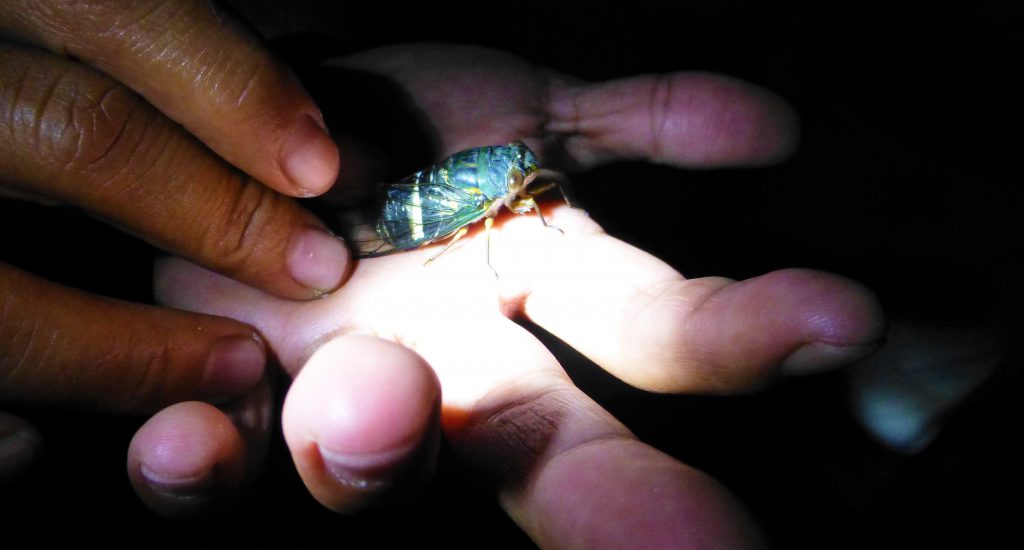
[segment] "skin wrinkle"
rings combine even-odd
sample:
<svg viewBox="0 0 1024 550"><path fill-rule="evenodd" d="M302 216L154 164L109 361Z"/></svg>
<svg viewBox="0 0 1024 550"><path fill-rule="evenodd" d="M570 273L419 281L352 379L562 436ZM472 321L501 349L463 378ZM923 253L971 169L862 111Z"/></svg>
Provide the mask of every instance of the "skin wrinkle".
<svg viewBox="0 0 1024 550"><path fill-rule="evenodd" d="M7 385L8 381L16 378L17 371L22 368L27 359L27 346L21 346L21 353L15 354L12 353L14 346L25 329L24 319L20 316L18 325L12 329L10 319L11 315L10 310L13 297L8 293L8 299L5 299L3 315L0 319L0 334L5 334L5 329L8 331L13 331L13 333L7 340L9 347L6 347L4 355L0 357L0 390ZM11 359L17 356L17 360L11 365Z"/></svg>
<svg viewBox="0 0 1024 550"><path fill-rule="evenodd" d="M560 428L561 423L571 409L573 399L562 397L571 395L573 390L562 385L547 388L541 393L523 397L510 401L500 401L496 406L482 407L478 404L493 399L494 395L486 395L469 409L469 420L459 434L457 446L464 448L487 477L493 481L500 481L504 487L517 487L529 480L540 464L540 459Z"/></svg>
<svg viewBox="0 0 1024 550"><path fill-rule="evenodd" d="M662 161L662 144L664 140L664 135L669 119L667 115L670 111L673 85L668 75L658 75L651 88L649 106L650 127L651 135L650 149L647 153L653 161Z"/></svg>
<svg viewBox="0 0 1024 550"><path fill-rule="evenodd" d="M143 403L150 407L155 402L153 397L161 395L166 381L174 378L174 369L170 367L174 362L174 354L171 350L169 342L154 334L155 338L147 338L143 341L150 342L155 341L160 338L158 352L154 353L149 346L138 346L134 348L146 354L146 360L141 362L134 362L145 366L132 370L138 374L126 401L127 407L133 410L142 408Z"/></svg>
<svg viewBox="0 0 1024 550"><path fill-rule="evenodd" d="M236 95L236 99L231 103L233 110L240 110L245 103L251 91L256 88L256 85L263 71L263 66L257 65L252 75L246 79L246 83L241 92Z"/></svg>
<svg viewBox="0 0 1024 550"><path fill-rule="evenodd" d="M35 362L37 364L47 364L51 363L49 356L51 355L60 355L58 351L56 351L57 340L61 333L59 329L51 331L42 350L41 355ZM74 370L74 366L68 365L64 370ZM36 330L38 331L38 325Z"/></svg>
<svg viewBox="0 0 1024 550"><path fill-rule="evenodd" d="M216 254L221 257L225 266L241 266L253 255L261 253L262 240L258 239L259 233L264 227L264 221L273 217L265 214L269 209L273 214L274 197L268 189L262 186L250 184L247 177L239 173L232 173L233 178L238 180L238 191L229 199L231 215L215 218L226 222L227 227L223 227L218 224L211 224L208 228L209 235L202 242L216 243ZM247 245L255 239L257 244L251 248ZM240 224L236 220L243 220Z"/></svg>
<svg viewBox="0 0 1024 550"><path fill-rule="evenodd" d="M96 166L103 160L111 159L113 173L104 177L104 181L97 185L97 189L103 193L110 195L134 196L139 199L148 197L147 188L150 181L159 181L159 178L148 178L149 173L165 172L157 168L161 160L174 157L173 149L174 141L169 133L161 132L154 137L153 122L148 112L143 112L143 120L139 122L141 129L138 136L130 145L131 149L126 152L118 152L111 156L100 158L89 164L90 169ZM129 125L133 114L139 111L142 106L137 100L135 107L129 113L121 127L124 131ZM96 209L102 210L102 195L98 193L91 198L97 200ZM153 162L144 162L140 157L153 158ZM160 140L161 135L167 136ZM109 150L114 151L113 145Z"/></svg>
<svg viewBox="0 0 1024 550"><path fill-rule="evenodd" d="M707 306L716 301L719 294L723 289L728 287L731 281L721 277L708 277L689 281L690 285L701 284L707 287L707 291L699 293L698 299L689 301L688 314L680 318L681 324L678 330L682 333L696 334L701 332L700 329L692 326L699 318ZM716 391L729 390L733 387L717 375L722 369L715 366L715 362L704 360L698 360L697 353L692 353L687 366L690 371L699 373L699 378L706 384L711 380Z"/></svg>
<svg viewBox="0 0 1024 550"><path fill-rule="evenodd" d="M653 371L656 376L665 380L652 384L649 379L639 386L651 391L660 392L678 392L682 388L691 388L695 386L728 389L733 386L723 383L715 373L722 370L711 362L699 360L697 349L680 347L682 339L672 336L660 339L676 343L669 349L664 346L653 346L644 339L649 340L650 333L636 334L632 329L639 323L623 323L622 328L623 353L628 347L644 351L633 354L633 361L629 361L623 356L621 365L630 365L642 369L646 364L665 365L685 365L685 367L663 372L657 370ZM638 290L630 299L628 308L623 318L628 319L643 315L653 307L661 308L672 307L673 313L667 316L673 320L671 331L675 334L685 334L695 331L688 326L693 323L700 308L709 301L721 286L699 294L700 299L695 301L687 298L693 294L682 295L671 291L685 279L680 278L661 281L650 287ZM709 284L723 280L717 277L706 281L702 279L688 281L688 284ZM641 341L646 345L630 346L629 341ZM677 311L686 311L687 315L678 315ZM700 383L694 383L693 378L699 379Z"/></svg>
<svg viewBox="0 0 1024 550"><path fill-rule="evenodd" d="M37 335L41 321L37 318L33 318L30 324L22 322L10 342L16 341L20 337L24 342L20 348L21 353L17 355L17 360L12 367L5 369L6 372L0 382L0 388L3 388L10 380L18 380L20 371L31 370L30 359L32 357L34 344L38 340ZM31 379L31 371L27 377Z"/></svg>
<svg viewBox="0 0 1024 550"><path fill-rule="evenodd" d="M639 316L659 301L665 292L676 280L672 279L660 281L647 287L637 289L624 301L627 305L622 317L623 321L627 321ZM620 331L622 344L619 350L618 366L634 365L642 367L647 362L642 360L629 361L626 354L628 350L642 350L631 354L635 357L652 354L648 351L652 346L634 346L629 343L635 340L642 340L648 333L635 334L633 323L623 322L620 326ZM658 365L662 362L654 362Z"/></svg>
<svg viewBox="0 0 1024 550"><path fill-rule="evenodd" d="M592 156L587 152L585 146L581 151L581 143L585 140L581 133L580 122L582 118L580 104L583 93L583 84L567 84L563 82L554 80L549 76L547 80L548 86L548 99L546 112L547 116L543 130L550 135L563 140L563 147L567 153L565 158L572 163L571 168L576 169L586 165L592 162ZM563 116L563 105L569 106L571 112L567 116Z"/></svg>
<svg viewBox="0 0 1024 550"><path fill-rule="evenodd" d="M187 74L187 68L191 66L191 54L188 49L181 47L190 43L186 40L188 33L178 38L179 27L167 22L179 22L183 16L187 20L188 16L180 15L188 9L187 2L158 2L152 5L152 9L141 14L132 14L133 18L127 22L118 21L113 28L118 30L115 45L125 44L133 57L159 63L165 67L181 74ZM170 3L176 8L170 15L163 11Z"/></svg>
<svg viewBox="0 0 1024 550"><path fill-rule="evenodd" d="M44 129L48 113L53 109L52 105L56 102L57 89L70 71L67 67L62 67L62 72L50 80L40 96L30 98L35 101L28 103L20 102L14 106L17 111L23 113L29 111L24 118L28 123L33 143L38 150L46 141L44 137ZM17 122L25 123L21 116Z"/></svg>
<svg viewBox="0 0 1024 550"><path fill-rule="evenodd" d="M10 139L17 141L20 138L18 130L20 126L17 121L21 119L20 113L21 113L22 98L28 85L28 80L30 69L26 68L12 79L0 79L0 93L0 99L7 95L6 91L9 90L13 92L13 96L9 103L3 103L7 107L6 126ZM14 87L3 82L14 82Z"/></svg>
<svg viewBox="0 0 1024 550"><path fill-rule="evenodd" d="M105 121L118 128L108 141L105 148L93 156L93 160L84 161L84 171L91 169L108 157L124 136L135 108L127 112L124 123L113 123L112 108L106 101L121 101L113 95L121 86L112 83L102 94L96 104L85 109L76 109L75 105L71 105L71 117L79 137L74 159L82 159L89 148L86 144L94 142L94 137L100 134ZM79 118L78 113L87 113L91 124L91 131L82 130L83 125L77 122ZM74 165L79 163L73 161Z"/></svg>

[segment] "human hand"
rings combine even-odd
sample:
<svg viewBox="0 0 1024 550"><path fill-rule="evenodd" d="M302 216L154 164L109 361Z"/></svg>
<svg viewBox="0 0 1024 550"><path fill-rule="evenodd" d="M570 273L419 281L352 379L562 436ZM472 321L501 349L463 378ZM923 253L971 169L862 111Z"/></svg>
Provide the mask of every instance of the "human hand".
<svg viewBox="0 0 1024 550"><path fill-rule="evenodd" d="M237 25L204 0L72 2L4 0L0 10L0 196L78 207L159 247L268 292L292 299L310 299L338 286L346 270L347 250L317 219L283 195L308 196L321 193L336 180L339 150L326 134L320 112L294 76ZM252 391L263 375L267 349L252 328L233 320L120 302L62 287L0 262L0 404L42 406L57 404L125 411L149 411L187 399L222 400ZM28 460L39 437L20 420L0 415L0 432L25 435L5 439L10 454Z"/></svg>
<svg viewBox="0 0 1024 550"><path fill-rule="evenodd" d="M158 284L159 298L177 307L229 316L258 327L294 381L283 409L284 432L298 469L314 497L333 510L348 511L385 497L408 480L422 479L429 468L439 424L456 451L494 482L506 511L542 547L662 547L707 541L726 547L756 546L759 537L737 502L715 481L636 440L628 429L572 385L551 353L511 318L524 317L557 336L618 377L641 388L662 392L732 392L753 389L778 375L834 367L869 354L881 336L882 316L872 295L854 282L819 272L789 269L741 282L717 278L687 280L665 263L606 234L580 211L561 205L544 208L556 232L529 216L499 219L493 233L491 262L499 277L486 265L482 235L476 233L425 267L436 247L359 261L345 287L319 301L299 303L273 296L176 260L165 262ZM364 53L340 62L345 66L388 75L407 90L439 135L443 155L468 147L524 139L538 152L558 152L578 166L589 167L618 158L640 158L687 167L765 164L782 158L794 147L794 117L780 100L749 85L714 75L678 74L589 85L532 67L519 60L484 49L437 46L401 46ZM140 445L141 456L160 456L160 445Z"/></svg>

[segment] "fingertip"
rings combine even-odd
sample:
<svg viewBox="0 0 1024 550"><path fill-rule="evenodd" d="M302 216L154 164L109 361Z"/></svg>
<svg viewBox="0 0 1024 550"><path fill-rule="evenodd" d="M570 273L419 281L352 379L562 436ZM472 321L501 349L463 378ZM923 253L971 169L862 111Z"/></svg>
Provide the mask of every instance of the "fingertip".
<svg viewBox="0 0 1024 550"><path fill-rule="evenodd" d="M800 301L807 331L804 342L787 356L780 365L782 372L788 374L812 373L832 369L851 364L872 354L884 344L887 326L885 314L875 294L861 283L838 275L810 270L790 269L771 273L765 276L782 279L787 287L800 289L802 296Z"/></svg>
<svg viewBox="0 0 1024 550"><path fill-rule="evenodd" d="M295 379L285 403L283 417L285 437L302 477L313 496L327 507L335 511L348 512L395 498L422 482L432 468L438 446L440 390L434 374L418 355L402 347L376 338L345 336L331 341L318 350Z"/></svg>
<svg viewBox="0 0 1024 550"><path fill-rule="evenodd" d="M786 269L739 282L717 277L673 281L660 287L646 299L635 301L625 323L623 365L613 371L622 379L644 389L668 393L691 392L730 393L758 390L783 375L819 372L848 365L874 352L884 341L885 317L874 294L861 284L837 275L812 270Z"/></svg>
<svg viewBox="0 0 1024 550"><path fill-rule="evenodd" d="M200 383L200 388L205 397L215 400L239 396L254 388L263 377L266 360L265 344L254 332L248 336L228 336L214 343L208 355Z"/></svg>
<svg viewBox="0 0 1024 550"><path fill-rule="evenodd" d="M292 238L289 248L287 260L289 269L294 279L317 295L321 295L334 289L340 285L347 271L349 262L349 253L341 239L318 227L306 227L298 230Z"/></svg>
<svg viewBox="0 0 1024 550"><path fill-rule="evenodd" d="M723 349L727 339L735 342L730 351L719 356L719 364L733 364L739 376L726 384L741 390L758 387L782 374L801 374L825 371L847 365L872 353L883 344L886 326L884 313L875 295L860 283L839 275L808 269L783 269L722 288L720 295L709 301L713 305L701 313L719 318L716 322L707 317L710 324L736 327L712 334Z"/></svg>
<svg viewBox="0 0 1024 550"><path fill-rule="evenodd" d="M192 517L215 509L232 496L243 482L247 463L244 443L238 431L225 414L211 405L200 402L185 402L168 407L155 415L139 429L129 445L127 469L130 481L137 494L149 508L166 517Z"/></svg>

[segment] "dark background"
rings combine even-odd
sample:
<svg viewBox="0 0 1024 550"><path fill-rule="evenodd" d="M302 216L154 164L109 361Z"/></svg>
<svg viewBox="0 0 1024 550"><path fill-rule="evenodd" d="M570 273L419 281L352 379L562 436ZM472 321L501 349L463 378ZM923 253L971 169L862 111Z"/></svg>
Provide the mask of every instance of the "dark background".
<svg viewBox="0 0 1024 550"><path fill-rule="evenodd" d="M324 2L235 2L256 26L294 32L274 43L284 57L302 60L303 48L317 47L343 53L380 45L423 40L480 44L516 53L537 64L592 80L678 70L706 70L730 74L774 90L795 106L802 119L803 144L794 159L774 168L688 172L627 162L572 177L582 204L608 231L664 258L687 276L717 275L744 278L787 266L835 271L864 282L877 292L894 323L910 319L947 330L984 331L1003 344L994 376L956 411L932 446L911 457L888 451L860 430L850 414L847 380L841 373L787 380L764 393L735 397L671 397L647 395L624 386L552 341L574 379L646 441L718 478L745 501L777 548L831 548L873 546L1007 548L1024 546L1017 520L1022 486L1014 475L1022 457L1019 356L1020 209L1021 87L1017 85L1024 39L1024 9L1007 2L934 2L927 11L885 3L756 2L738 1L604 7L533 1L479 5L433 3L416 8ZM236 546L277 541L361 547L531 547L482 486L449 453L443 453L439 473L424 495L405 507L354 517L337 516L319 507L304 490L278 436L267 472L235 510L212 520L179 524L154 518L132 494L124 472L125 449L141 418L116 418L73 411L19 411L36 422L47 441L45 460L32 476L0 491L0 523L7 532L37 518L53 528L33 533L34 543L136 542L128 527L161 534L157 542ZM0 253L3 260L90 291L147 301L153 250L78 213L0 201Z"/></svg>

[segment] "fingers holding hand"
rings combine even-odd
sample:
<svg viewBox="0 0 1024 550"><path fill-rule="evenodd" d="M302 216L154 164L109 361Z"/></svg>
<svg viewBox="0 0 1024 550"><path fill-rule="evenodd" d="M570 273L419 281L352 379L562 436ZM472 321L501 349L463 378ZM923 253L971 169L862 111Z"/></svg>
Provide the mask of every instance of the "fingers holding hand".
<svg viewBox="0 0 1024 550"><path fill-rule="evenodd" d="M331 236L319 220L294 203L250 178L242 176L131 91L92 69L44 52L0 43L0 114L4 123L0 124L0 185L33 195L48 196L85 209L161 247L260 288L292 298L307 299L337 286L344 275L348 255L341 241Z"/></svg>
<svg viewBox="0 0 1024 550"><path fill-rule="evenodd" d="M0 263L0 401L7 403L62 404L117 411L149 411L180 400L198 398L221 400L244 393L254 387L262 376L267 352L262 341L250 327L229 319L157 308L100 297L56 285Z"/></svg>
<svg viewBox="0 0 1024 550"><path fill-rule="evenodd" d="M226 160L275 189L288 195L307 196L321 193L335 181L338 169L338 151L326 133L321 113L294 76L280 64L252 37L213 4L204 0L113 0L74 2L16 0L0 4L0 33L40 46L62 56L79 59L134 90L171 119L178 122Z"/></svg>

